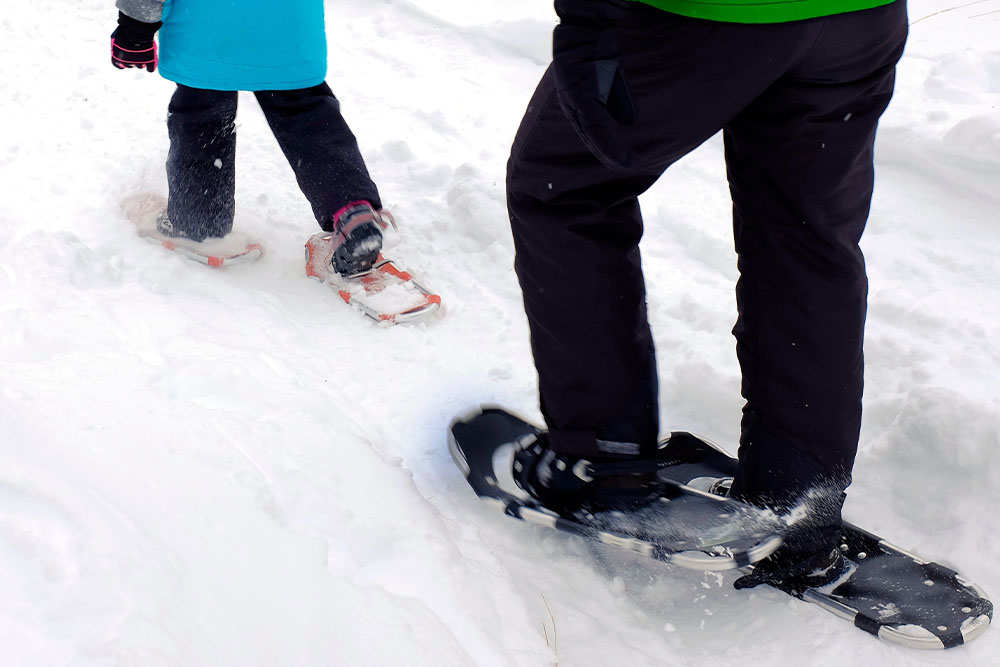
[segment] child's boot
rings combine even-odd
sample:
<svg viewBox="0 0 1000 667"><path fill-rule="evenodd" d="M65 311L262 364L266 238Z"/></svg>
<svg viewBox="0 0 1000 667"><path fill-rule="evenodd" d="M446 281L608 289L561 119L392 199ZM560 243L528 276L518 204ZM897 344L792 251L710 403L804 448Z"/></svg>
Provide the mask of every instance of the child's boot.
<svg viewBox="0 0 1000 667"><path fill-rule="evenodd" d="M357 201L344 206L332 217L332 231L313 235L306 244L306 274L324 281L331 270L343 276L350 276L370 270L378 258L382 245L382 230L395 225L390 213L381 210L377 211L366 201Z"/></svg>

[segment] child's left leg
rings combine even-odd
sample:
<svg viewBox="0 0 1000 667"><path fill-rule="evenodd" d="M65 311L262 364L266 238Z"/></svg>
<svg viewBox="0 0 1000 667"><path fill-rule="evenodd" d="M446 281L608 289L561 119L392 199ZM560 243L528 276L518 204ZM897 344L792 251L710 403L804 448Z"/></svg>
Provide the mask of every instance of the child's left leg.
<svg viewBox="0 0 1000 667"><path fill-rule="evenodd" d="M269 125L294 172L300 188L310 203L322 229L328 232L333 230L333 216L350 202L367 201L377 211L382 205L376 186L369 175L354 136L340 112L339 103L328 86L324 83L307 89L275 91L259 91L255 94Z"/></svg>
<svg viewBox="0 0 1000 667"><path fill-rule="evenodd" d="M235 120L237 108L237 92L208 90L179 85L169 104L167 121L170 146L166 167L169 191L167 216L170 234L201 241L208 237L224 237L232 230L235 205L235 155L236 147Z"/></svg>

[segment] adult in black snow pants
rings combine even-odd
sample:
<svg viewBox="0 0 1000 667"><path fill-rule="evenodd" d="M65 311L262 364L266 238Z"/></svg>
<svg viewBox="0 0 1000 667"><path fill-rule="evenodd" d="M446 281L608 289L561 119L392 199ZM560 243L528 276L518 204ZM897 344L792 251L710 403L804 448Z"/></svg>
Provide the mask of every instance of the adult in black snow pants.
<svg viewBox="0 0 1000 667"><path fill-rule="evenodd" d="M868 216L873 189L873 144L878 120L888 104L907 31L905 1L750 3L732 0L704 4L691 1L556 0L561 22L554 35L554 58L536 90L515 139L508 167L507 197L516 251L515 269L523 291L547 432L538 447L522 448L514 479L533 495L552 507L628 507L656 495L655 475L647 473L581 479L574 464L582 458L594 464L654 456L658 436L657 375L638 245L644 228L637 198L675 162L721 130L724 138L738 265L736 340L745 397L737 474L730 494L758 505L785 512L809 494L810 520L802 522L746 585L801 576L816 569L836 571L835 530L858 448L863 378L862 344L868 283L859 241Z"/></svg>

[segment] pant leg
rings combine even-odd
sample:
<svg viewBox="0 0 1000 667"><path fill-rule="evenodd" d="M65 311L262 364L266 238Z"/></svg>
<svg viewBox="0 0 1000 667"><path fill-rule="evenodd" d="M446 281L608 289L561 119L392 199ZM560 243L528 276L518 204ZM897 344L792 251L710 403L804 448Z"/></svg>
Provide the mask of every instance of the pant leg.
<svg viewBox="0 0 1000 667"><path fill-rule="evenodd" d="M515 140L508 167L507 198L516 252L515 263L531 333L531 345L538 374L541 407L550 431L551 447L568 453L592 454L597 438L654 446L657 434L657 383L652 337L646 320L645 295L638 245L643 227L636 194L647 188L659 174L628 177L610 172L586 149L560 111L550 73L546 73L537 89Z"/></svg>
<svg viewBox="0 0 1000 667"><path fill-rule="evenodd" d="M207 237L223 237L232 230L235 205L235 153L236 145L235 122L237 103L237 92L207 90L178 85L168 107L168 131L170 146L166 167L168 180L168 216L173 227L189 238L200 241Z"/></svg>
<svg viewBox="0 0 1000 667"><path fill-rule="evenodd" d="M849 483L858 444L863 383L863 342L867 292L865 265L859 242L868 216L874 183L873 148L876 126L892 95L895 65L901 54L906 34L905 2L897 2L884 7L821 19L823 31L808 54L725 127L727 165L734 206L734 228L741 276L737 288L739 316L734 332L743 375L744 412L739 467L733 495L777 501L791 500L815 484L834 485L837 498Z"/></svg>
<svg viewBox="0 0 1000 667"><path fill-rule="evenodd" d="M331 231L333 214L350 201L367 200L377 209L382 205L377 188L369 175L355 137L340 112L340 105L327 84L323 83L307 89L275 91L260 91L255 94L269 125L294 172L299 186L311 205L317 220L325 231Z"/></svg>
<svg viewBox="0 0 1000 667"><path fill-rule="evenodd" d="M550 71L542 77L515 139L508 168L507 196L516 253L515 268L523 291L539 385L540 400L554 450L583 455L594 454L595 440L637 443L646 450L656 444L658 425L656 360L646 315L645 292L638 246L643 226L637 197L651 185L669 165L711 137L781 75L786 67L808 47L803 35L815 35L820 27L744 26L688 19L634 3L622 32L623 66L637 109L637 121L623 132L641 158L641 165L631 172L609 170L590 154L560 110Z"/></svg>

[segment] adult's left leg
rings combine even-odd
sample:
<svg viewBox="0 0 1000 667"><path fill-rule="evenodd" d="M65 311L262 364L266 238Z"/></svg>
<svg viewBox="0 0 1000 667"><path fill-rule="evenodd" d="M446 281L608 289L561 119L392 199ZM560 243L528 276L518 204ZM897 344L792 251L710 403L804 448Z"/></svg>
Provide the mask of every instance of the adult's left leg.
<svg viewBox="0 0 1000 667"><path fill-rule="evenodd" d="M600 456L599 441L621 453L652 453L657 439L657 379L652 337L646 316L645 289L638 246L643 228L637 195L649 187L660 174L659 168L648 174L614 174L591 154L561 113L550 69L540 81L514 141L507 177L507 201L516 252L515 263L531 334L532 353L539 376L540 406L549 429L549 441L553 451L580 456Z"/></svg>

